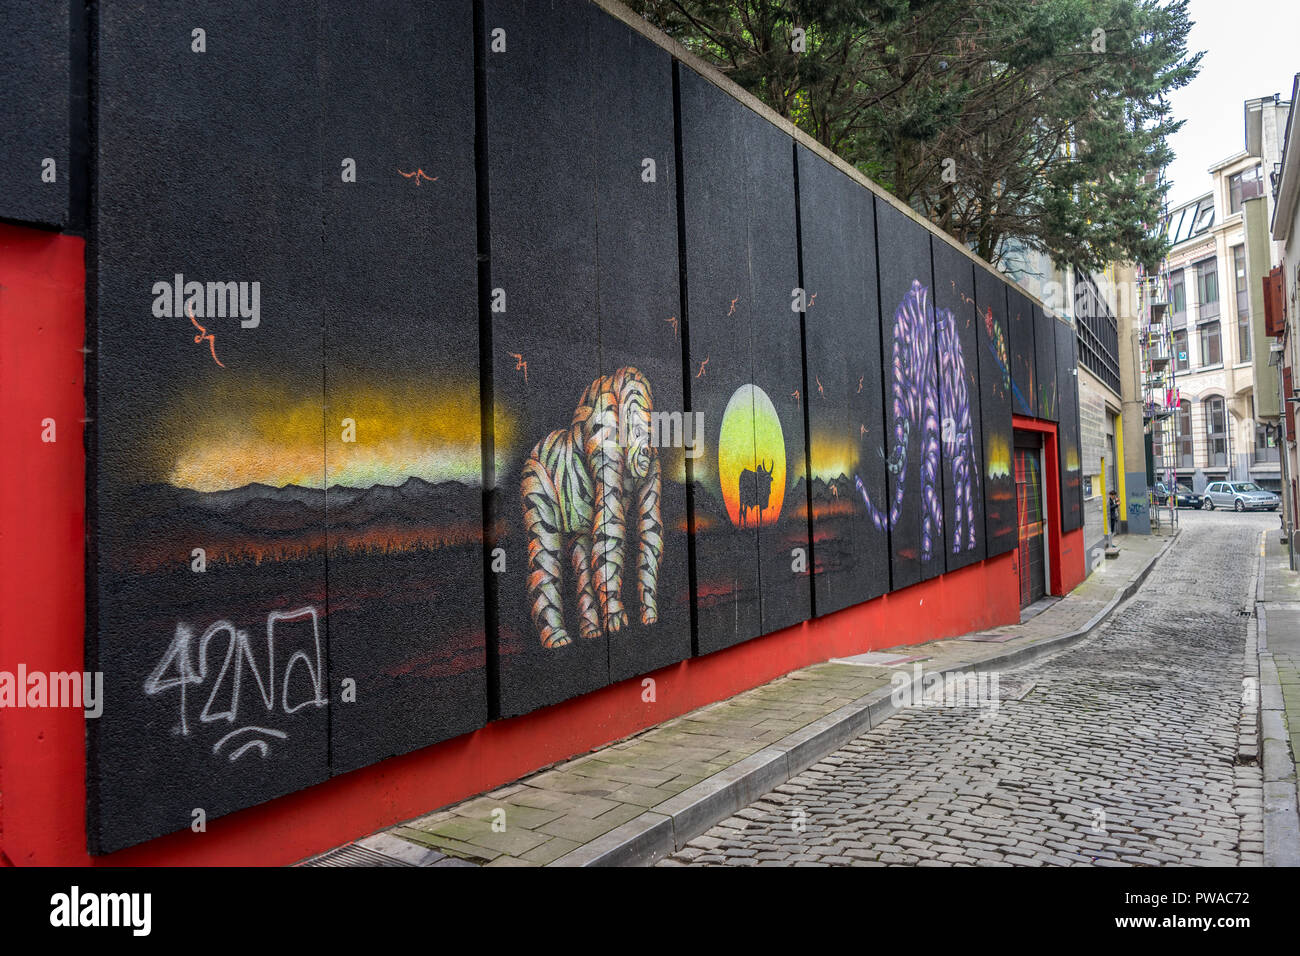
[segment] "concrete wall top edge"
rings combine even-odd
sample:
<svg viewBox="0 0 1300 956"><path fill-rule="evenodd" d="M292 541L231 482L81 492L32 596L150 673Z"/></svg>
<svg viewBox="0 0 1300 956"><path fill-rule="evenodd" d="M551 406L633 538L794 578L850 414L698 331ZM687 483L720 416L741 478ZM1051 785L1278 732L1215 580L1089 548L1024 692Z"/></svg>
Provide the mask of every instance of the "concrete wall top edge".
<svg viewBox="0 0 1300 956"><path fill-rule="evenodd" d="M1028 290L1011 280L994 266L973 253L954 238L864 175L861 171L776 112L672 38L660 31L618 0L588 0L593 4L615 17L667 52L677 61L699 75L779 129L794 140L914 221L1007 285L1023 294L1035 305L1042 307L1050 315L1060 317Z"/></svg>

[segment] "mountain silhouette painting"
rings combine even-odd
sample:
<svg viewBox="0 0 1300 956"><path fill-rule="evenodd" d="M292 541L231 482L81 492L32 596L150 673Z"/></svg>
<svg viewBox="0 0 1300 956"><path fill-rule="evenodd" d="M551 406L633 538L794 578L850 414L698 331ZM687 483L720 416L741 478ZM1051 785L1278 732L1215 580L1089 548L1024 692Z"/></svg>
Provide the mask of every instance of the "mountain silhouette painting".
<svg viewBox="0 0 1300 956"><path fill-rule="evenodd" d="M411 476L401 484L356 488L334 485L322 490L291 484L279 488L259 483L211 493L161 484L141 485L134 497L136 520L128 529L132 545L118 552L137 573L157 570L187 559L196 543L204 548L208 564L260 564L266 561L300 560L327 550L332 554L417 552L477 544L481 539L482 527L465 504L478 490L456 481L432 483Z"/></svg>

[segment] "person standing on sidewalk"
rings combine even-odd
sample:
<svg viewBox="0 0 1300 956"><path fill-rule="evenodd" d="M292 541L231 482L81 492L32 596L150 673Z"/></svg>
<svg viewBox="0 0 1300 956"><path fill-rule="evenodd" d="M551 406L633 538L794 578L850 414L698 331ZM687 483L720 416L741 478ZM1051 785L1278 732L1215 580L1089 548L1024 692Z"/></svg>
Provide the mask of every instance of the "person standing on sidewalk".
<svg viewBox="0 0 1300 956"><path fill-rule="evenodd" d="M1118 533L1119 511L1119 498L1116 490L1111 490L1108 495L1109 532L1112 536Z"/></svg>

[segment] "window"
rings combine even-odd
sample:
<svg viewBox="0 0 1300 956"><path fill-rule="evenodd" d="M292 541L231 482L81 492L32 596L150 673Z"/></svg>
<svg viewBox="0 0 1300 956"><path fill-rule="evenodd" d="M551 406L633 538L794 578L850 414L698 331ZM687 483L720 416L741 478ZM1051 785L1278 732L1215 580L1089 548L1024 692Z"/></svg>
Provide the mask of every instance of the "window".
<svg viewBox="0 0 1300 956"><path fill-rule="evenodd" d="M1186 292L1184 284L1184 273L1181 269L1171 273L1171 295L1173 319L1173 326L1180 326L1186 324Z"/></svg>
<svg viewBox="0 0 1300 956"><path fill-rule="evenodd" d="M1262 166L1255 166L1254 168L1243 173L1242 184L1242 200L1244 200L1266 196Z"/></svg>
<svg viewBox="0 0 1300 956"><path fill-rule="evenodd" d="M1193 441L1191 415L1191 402L1184 400L1180 402L1177 420L1177 434L1178 468L1194 468L1193 453Z"/></svg>
<svg viewBox="0 0 1300 956"><path fill-rule="evenodd" d="M1256 425L1255 458L1256 463L1267 462L1278 462L1280 458L1280 449L1276 447L1276 442L1268 426Z"/></svg>
<svg viewBox="0 0 1300 956"><path fill-rule="evenodd" d="M1195 264L1196 274L1198 309L1198 318L1203 319L1216 318L1219 314L1219 302L1217 264L1216 259L1212 257Z"/></svg>
<svg viewBox="0 0 1300 956"><path fill-rule="evenodd" d="M1246 262L1244 245L1235 245L1231 250L1234 268L1237 308L1239 314L1249 311L1246 270Z"/></svg>
<svg viewBox="0 0 1300 956"><path fill-rule="evenodd" d="M1091 275L1075 268L1075 301L1076 333L1079 352L1079 363L1090 370L1118 395L1121 390L1119 366L1118 323L1108 304Z"/></svg>
<svg viewBox="0 0 1300 956"><path fill-rule="evenodd" d="M1214 207L1212 199L1208 197L1202 203L1198 209L1195 220L1192 223L1192 235L1197 235L1207 230L1212 226L1214 217Z"/></svg>
<svg viewBox="0 0 1300 956"><path fill-rule="evenodd" d="M1222 363L1220 336L1220 324L1217 320L1200 326L1198 330L1200 341L1200 363L1201 367L1217 365Z"/></svg>
<svg viewBox="0 0 1300 956"><path fill-rule="evenodd" d="M1243 244L1232 247L1233 264L1236 288L1238 347L1237 360L1241 362L1249 361L1251 357L1251 331L1245 250Z"/></svg>
<svg viewBox="0 0 1300 956"><path fill-rule="evenodd" d="M1189 217L1194 214L1194 210L1185 208L1177 211L1169 218L1168 223L1169 227L1168 231L1170 244L1176 244L1181 241L1180 236L1183 232L1182 225L1184 217Z"/></svg>
<svg viewBox="0 0 1300 956"><path fill-rule="evenodd" d="M1254 198L1264 195L1263 188L1262 167L1257 166L1229 177L1229 214L1241 211L1243 200Z"/></svg>
<svg viewBox="0 0 1300 956"><path fill-rule="evenodd" d="M1214 396L1206 399L1207 467L1227 467L1227 427L1225 401L1222 397Z"/></svg>
<svg viewBox="0 0 1300 956"><path fill-rule="evenodd" d="M1188 370L1190 366L1188 347L1188 331L1184 329L1179 329L1174 331L1172 335L1175 366L1176 371L1183 372Z"/></svg>
<svg viewBox="0 0 1300 956"><path fill-rule="evenodd" d="M1180 207L1172 212L1161 224L1162 233L1167 236L1171 245L1177 245L1207 231L1213 226L1215 210L1214 195L1210 194L1192 203Z"/></svg>

